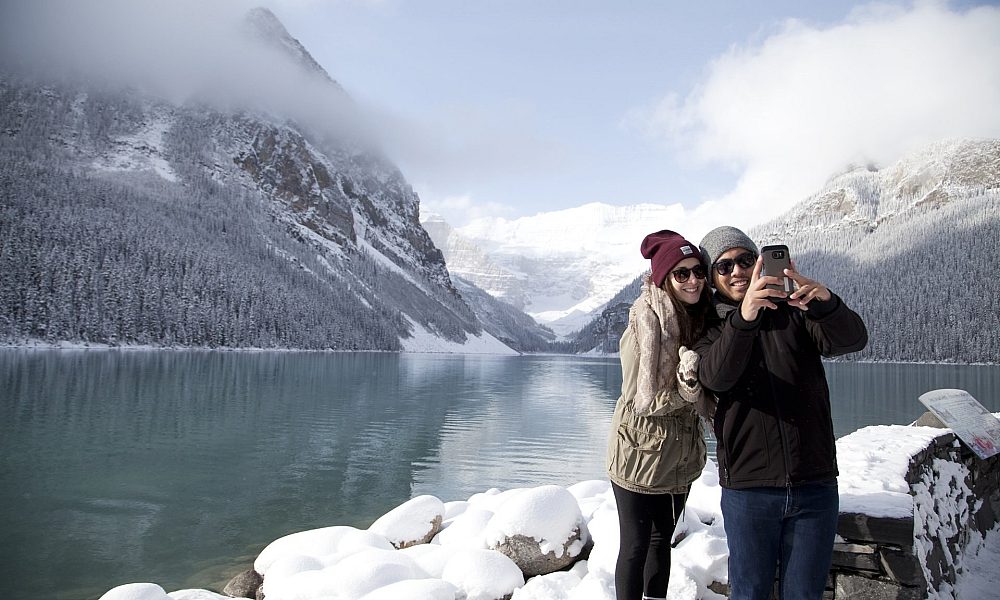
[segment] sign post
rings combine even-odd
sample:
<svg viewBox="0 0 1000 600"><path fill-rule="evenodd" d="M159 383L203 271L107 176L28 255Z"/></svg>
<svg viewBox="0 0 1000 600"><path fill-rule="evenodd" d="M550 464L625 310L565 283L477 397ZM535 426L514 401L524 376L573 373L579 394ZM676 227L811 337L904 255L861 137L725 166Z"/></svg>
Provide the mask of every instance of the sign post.
<svg viewBox="0 0 1000 600"><path fill-rule="evenodd" d="M1000 453L1000 421L965 390L951 389L939 389L922 394L918 399L948 427L981 459L986 459Z"/></svg>

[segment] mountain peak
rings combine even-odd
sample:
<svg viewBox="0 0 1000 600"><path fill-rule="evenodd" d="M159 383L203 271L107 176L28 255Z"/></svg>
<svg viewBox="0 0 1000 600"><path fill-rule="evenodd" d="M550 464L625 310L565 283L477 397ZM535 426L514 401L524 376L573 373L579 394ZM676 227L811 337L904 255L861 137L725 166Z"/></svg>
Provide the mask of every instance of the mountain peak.
<svg viewBox="0 0 1000 600"><path fill-rule="evenodd" d="M268 9L263 7L256 7L249 10L244 17L244 22L250 35L262 42L276 49L289 55L309 72L315 73L332 83L337 84L325 70L311 55L297 39L292 37L276 15Z"/></svg>

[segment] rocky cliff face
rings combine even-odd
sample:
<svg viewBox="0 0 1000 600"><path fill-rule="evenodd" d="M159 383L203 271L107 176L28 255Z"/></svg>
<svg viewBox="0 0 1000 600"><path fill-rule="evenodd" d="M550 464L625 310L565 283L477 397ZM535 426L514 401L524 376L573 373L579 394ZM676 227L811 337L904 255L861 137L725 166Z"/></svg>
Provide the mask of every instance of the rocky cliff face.
<svg viewBox="0 0 1000 600"><path fill-rule="evenodd" d="M253 40L286 54L285 67L337 107L328 124L321 113L271 104L231 105L194 93L180 103L135 87L102 85L73 80L48 81L12 70L0 75L0 156L4 174L0 226L3 240L0 336L10 339L39 338L50 341L364 349L394 350L418 329L458 344L482 331L479 321L454 289L442 255L418 221L419 200L409 185L360 128L341 127L352 106L345 93L267 10L252 10L244 26ZM66 262L76 265L72 272L50 274L44 287L39 279ZM149 264L154 262L159 273L151 280ZM119 253L100 250L119 243ZM150 316L150 305L162 307Z"/></svg>

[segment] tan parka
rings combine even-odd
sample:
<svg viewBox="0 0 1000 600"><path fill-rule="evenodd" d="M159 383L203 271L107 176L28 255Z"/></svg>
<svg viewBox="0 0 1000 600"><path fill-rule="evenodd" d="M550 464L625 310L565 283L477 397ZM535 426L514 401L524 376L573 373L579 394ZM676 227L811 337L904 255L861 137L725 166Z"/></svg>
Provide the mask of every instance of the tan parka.
<svg viewBox="0 0 1000 600"><path fill-rule="evenodd" d="M677 381L676 370L678 362L679 336L676 314L667 293L647 280L640 296L630 309L628 324L619 344L623 378L621 395L616 404L609 438L607 460L609 479L620 487L639 493L684 493L700 475L706 462L706 450L701 422L695 407L696 402L707 400L699 383L693 388Z"/></svg>

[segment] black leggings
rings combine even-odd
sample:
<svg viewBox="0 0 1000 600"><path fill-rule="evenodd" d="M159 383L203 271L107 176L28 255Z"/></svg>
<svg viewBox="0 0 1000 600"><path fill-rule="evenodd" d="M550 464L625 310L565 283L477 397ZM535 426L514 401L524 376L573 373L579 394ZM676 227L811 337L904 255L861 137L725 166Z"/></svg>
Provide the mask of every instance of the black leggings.
<svg viewBox="0 0 1000 600"><path fill-rule="evenodd" d="M687 494L645 494L629 491L612 483L617 505L620 533L620 545L615 574L616 600L640 600L644 597L665 599L669 580L671 543L674 528L683 511Z"/></svg>

